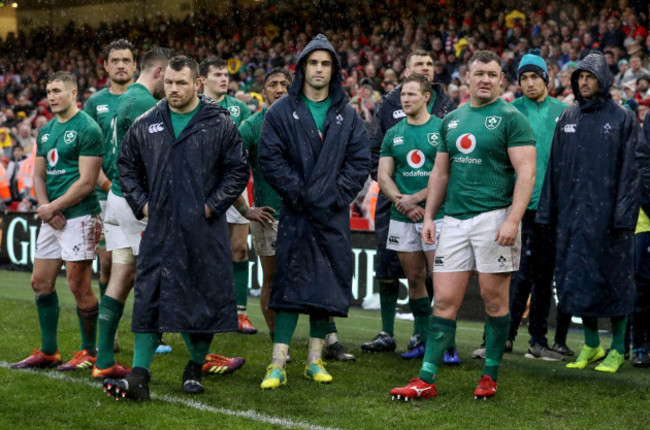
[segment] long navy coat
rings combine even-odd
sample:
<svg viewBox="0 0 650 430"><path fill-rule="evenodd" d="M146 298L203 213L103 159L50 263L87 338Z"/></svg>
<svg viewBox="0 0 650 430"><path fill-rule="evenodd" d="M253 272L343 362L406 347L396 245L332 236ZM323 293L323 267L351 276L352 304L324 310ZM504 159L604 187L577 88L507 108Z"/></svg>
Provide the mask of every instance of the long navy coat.
<svg viewBox="0 0 650 430"><path fill-rule="evenodd" d="M276 252L276 273L270 300L270 308L275 310L305 313L323 316L347 316L350 303L353 266L350 232L349 205L362 187L369 173L369 150L363 122L348 101L341 88L340 65L333 47L323 35L319 35L306 46L298 60L295 77L288 94L273 104L266 114L262 128L259 150L259 164L264 177L278 192L283 200L279 224ZM334 61L333 74L329 89L331 106L326 116L322 143L310 111L300 98L304 79L302 64L313 50L328 50Z"/></svg>
<svg viewBox="0 0 650 430"><path fill-rule="evenodd" d="M572 75L572 86L580 105L569 106L560 117L555 131L547 173L537 214L537 222L554 226L556 230L556 263L555 276L560 304L565 312L581 316L604 317L623 316L632 311L635 291L634 276L634 231L639 209L638 169L635 160L635 152L639 135L639 128L633 113L612 101L609 95L611 75L602 54L589 54ZM580 96L577 79L581 70L589 71L599 78L600 92L597 98L587 101Z"/></svg>
<svg viewBox="0 0 650 430"><path fill-rule="evenodd" d="M119 153L118 166L124 196L138 219L143 217L142 209L148 201L149 221L142 239L137 264L132 328L134 332L168 332L211 333L237 330L236 305L229 240L225 212L245 188L249 173L239 133L228 112L210 99L203 97L201 107L177 139L174 135L167 100L163 100L136 120L125 136ZM206 220L204 213L204 203L212 209L213 215Z"/></svg>

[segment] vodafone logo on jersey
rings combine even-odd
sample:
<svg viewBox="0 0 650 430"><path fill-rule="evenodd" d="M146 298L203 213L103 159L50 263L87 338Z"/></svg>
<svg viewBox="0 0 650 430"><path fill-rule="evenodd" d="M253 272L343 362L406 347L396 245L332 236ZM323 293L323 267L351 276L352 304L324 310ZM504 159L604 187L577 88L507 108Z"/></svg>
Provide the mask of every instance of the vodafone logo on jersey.
<svg viewBox="0 0 650 430"><path fill-rule="evenodd" d="M424 153L420 150L416 149L408 152L407 157L407 161L410 167L414 168L418 168L422 167L425 162L425 158Z"/></svg>
<svg viewBox="0 0 650 430"><path fill-rule="evenodd" d="M471 153L475 149L476 145L476 139L474 135L470 133L465 133L457 138L456 143L457 148L461 153L466 154Z"/></svg>
<svg viewBox="0 0 650 430"><path fill-rule="evenodd" d="M47 160L48 164L52 167L55 167L59 159L59 157L58 152L56 148L54 148L47 152Z"/></svg>

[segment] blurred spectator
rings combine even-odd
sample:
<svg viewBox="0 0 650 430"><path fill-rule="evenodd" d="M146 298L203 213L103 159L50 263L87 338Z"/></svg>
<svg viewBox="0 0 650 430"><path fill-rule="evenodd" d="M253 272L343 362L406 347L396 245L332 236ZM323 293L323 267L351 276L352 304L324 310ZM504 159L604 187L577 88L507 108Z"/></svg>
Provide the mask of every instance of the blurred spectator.
<svg viewBox="0 0 650 430"><path fill-rule="evenodd" d="M17 117L20 117L21 112L24 116L22 119L29 117L33 113L34 109L32 102L28 99L26 94L20 94L14 107L13 110Z"/></svg>
<svg viewBox="0 0 650 430"><path fill-rule="evenodd" d="M372 115L368 109L364 106L363 106L358 98L355 98L350 101L350 105L355 109L360 116L366 123L370 123L372 119Z"/></svg>
<svg viewBox="0 0 650 430"><path fill-rule="evenodd" d="M434 82L444 84L442 85L447 86L451 81L451 76L448 72L443 61L438 60L434 60Z"/></svg>
<svg viewBox="0 0 650 430"><path fill-rule="evenodd" d="M622 89L624 84L623 79L623 78L625 74L629 68L629 61L626 59L621 59L618 61L618 65L619 73L616 74L614 80L614 84L617 88Z"/></svg>
<svg viewBox="0 0 650 430"><path fill-rule="evenodd" d="M359 101L363 108L367 109L371 115L374 113L375 106L381 101L381 97L377 91L375 91L369 83L365 83L361 86L361 90L359 96Z"/></svg>
<svg viewBox="0 0 650 430"><path fill-rule="evenodd" d="M9 128L0 127L0 157L9 157L12 155L12 151L13 141L10 132Z"/></svg>
<svg viewBox="0 0 650 430"><path fill-rule="evenodd" d="M365 66L364 70L365 74L364 82L368 83L374 91L376 91L381 95L384 90L382 84L382 79L377 76L375 65L370 63Z"/></svg>
<svg viewBox="0 0 650 430"><path fill-rule="evenodd" d="M628 82L635 82L644 75L650 75L650 71L642 67L642 63L640 58L638 56L630 58L629 62L630 68L624 73L622 80L623 85Z"/></svg>
<svg viewBox="0 0 650 430"><path fill-rule="evenodd" d="M631 81L624 84L623 89L623 99L624 103L625 103L630 100L634 100L634 96L636 92L636 83L632 81Z"/></svg>
<svg viewBox="0 0 650 430"><path fill-rule="evenodd" d="M18 133L16 137L16 143L22 147L26 153L31 153L32 146L36 141L35 137L32 135L32 131L30 126L28 122L23 121L18 127Z"/></svg>
<svg viewBox="0 0 650 430"><path fill-rule="evenodd" d="M15 162L19 164L24 160L28 157L27 156L24 149L20 144L16 144L13 148L11 161Z"/></svg>
<svg viewBox="0 0 650 430"><path fill-rule="evenodd" d="M601 41L601 46L606 47L617 46L622 48L625 38L625 34L620 28L620 20L613 16L607 19L607 31L603 35Z"/></svg>
<svg viewBox="0 0 650 430"><path fill-rule="evenodd" d="M11 130L12 128L16 127L21 120L20 119L16 117L14 110L11 108L7 108L4 114L5 118L3 126Z"/></svg>
<svg viewBox="0 0 650 430"><path fill-rule="evenodd" d="M636 84L636 90L634 96L634 100L640 103L644 100L650 98L650 75L643 75L637 79Z"/></svg>
<svg viewBox="0 0 650 430"><path fill-rule="evenodd" d="M643 123L650 109L650 99L645 99L638 103L637 116L637 118L640 124L644 124Z"/></svg>
<svg viewBox="0 0 650 430"><path fill-rule="evenodd" d="M461 104L460 101L460 93L459 88L457 85L453 84L449 84L448 89L448 95L457 106Z"/></svg>
<svg viewBox="0 0 650 430"><path fill-rule="evenodd" d="M39 117L45 117L45 122L41 126L48 122L49 120L53 118L53 115L50 113L48 105L46 101L38 101L36 108L36 114L35 114L32 126L36 128L40 128L41 127L36 127L36 123Z"/></svg>
<svg viewBox="0 0 650 430"><path fill-rule="evenodd" d="M605 50L604 53L606 61L612 75L613 76L617 75L619 71L615 56L612 50Z"/></svg>

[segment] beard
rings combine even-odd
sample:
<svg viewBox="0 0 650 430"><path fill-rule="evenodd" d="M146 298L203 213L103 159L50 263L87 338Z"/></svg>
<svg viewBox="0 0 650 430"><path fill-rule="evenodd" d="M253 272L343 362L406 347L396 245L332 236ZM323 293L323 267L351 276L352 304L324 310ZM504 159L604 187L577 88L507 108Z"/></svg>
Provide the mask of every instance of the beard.
<svg viewBox="0 0 650 430"><path fill-rule="evenodd" d="M127 78L121 79L117 78L115 79L111 79L112 81L119 85L124 85L131 82L132 80L132 78Z"/></svg>

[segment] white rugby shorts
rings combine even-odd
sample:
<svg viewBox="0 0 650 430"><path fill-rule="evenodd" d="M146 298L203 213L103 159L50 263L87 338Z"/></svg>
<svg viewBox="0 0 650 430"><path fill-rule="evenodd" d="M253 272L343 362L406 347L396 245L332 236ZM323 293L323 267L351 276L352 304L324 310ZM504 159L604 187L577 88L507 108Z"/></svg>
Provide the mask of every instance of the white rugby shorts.
<svg viewBox="0 0 650 430"><path fill-rule="evenodd" d="M107 251L112 251L117 249L130 248L135 256L138 256L141 238L147 224L146 219L140 220L136 219L132 211L125 198L117 196L110 190L107 199L107 203L106 216L104 220L106 243L106 247Z"/></svg>
<svg viewBox="0 0 650 430"><path fill-rule="evenodd" d="M424 251L424 252L436 250L442 226L442 220L434 221L436 225L436 243L429 245L425 243L421 236L423 222L415 223L411 223L398 221L390 219L390 221L386 248L398 252L413 252Z"/></svg>
<svg viewBox="0 0 650 430"><path fill-rule="evenodd" d="M513 246L503 247L498 245L495 239L499 227L507 217L510 207L483 213L466 220L462 220L448 216L444 217L442 230L439 240L434 261L434 272L456 272L477 270L482 273L499 273L517 271L519 267L521 248L521 224L519 228L517 238Z"/></svg>
<svg viewBox="0 0 650 430"><path fill-rule="evenodd" d="M227 223L232 224L249 224L249 220L244 217L232 204L227 210L226 215ZM248 191L246 188L242 194L245 200L247 205L249 205L248 198L247 193L248 195Z"/></svg>
<svg viewBox="0 0 650 430"><path fill-rule="evenodd" d="M84 215L82 216L66 220L66 224L64 228L60 230L56 230L46 223L42 222L38 235L34 257L40 259L61 259L64 261L77 261L92 260L96 257L102 228L102 222L99 215Z"/></svg>

